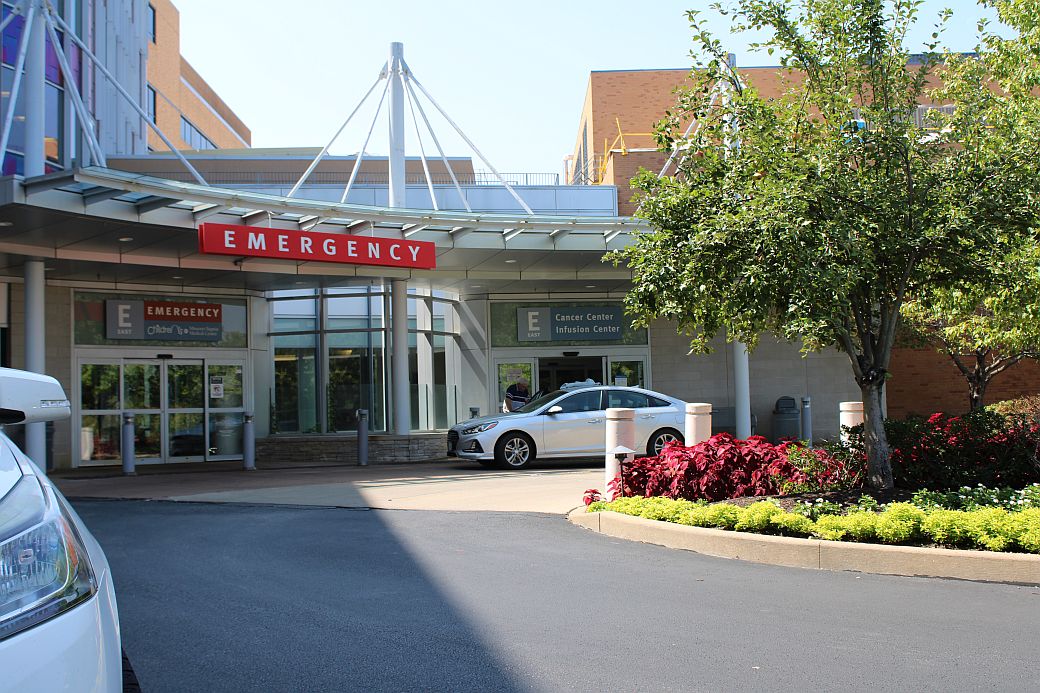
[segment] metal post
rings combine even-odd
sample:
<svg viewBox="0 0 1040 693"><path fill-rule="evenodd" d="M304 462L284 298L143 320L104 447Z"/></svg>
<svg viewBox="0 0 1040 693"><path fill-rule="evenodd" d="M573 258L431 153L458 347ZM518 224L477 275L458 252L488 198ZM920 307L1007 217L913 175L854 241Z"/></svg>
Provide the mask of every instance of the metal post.
<svg viewBox="0 0 1040 693"><path fill-rule="evenodd" d="M736 439L746 439L752 435L751 426L750 386L749 369L749 357L745 343L736 340L732 344L733 349L734 393L735 415Z"/></svg>
<svg viewBox="0 0 1040 693"><path fill-rule="evenodd" d="M409 366L408 322L407 299L407 281L391 280L391 377L393 393L394 431L396 435L408 435L411 427L411 412Z"/></svg>
<svg viewBox="0 0 1040 693"><path fill-rule="evenodd" d="M634 454L625 456L623 460L618 458L617 449L621 448L631 450L635 449L635 410L630 408L607 408L606 414L605 459L604 496L611 501L609 490L610 485L620 474L622 462L628 462L630 458L634 458Z"/></svg>
<svg viewBox="0 0 1040 693"><path fill-rule="evenodd" d="M801 399L802 404L801 417L801 439L807 442L810 449L813 445L812 415L811 408L811 400L810 396L806 396Z"/></svg>
<svg viewBox="0 0 1040 693"><path fill-rule="evenodd" d="M25 351L25 369L32 372L44 374L46 370L45 355L45 329L46 325L45 304L45 283L44 262L40 260L26 260L24 264L24 283L25 333L24 337ZM47 453L45 423L39 422L25 425L25 453L43 469L46 463Z"/></svg>
<svg viewBox="0 0 1040 693"><path fill-rule="evenodd" d="M122 416L121 449L121 453L123 474L127 476L132 476L136 475L135 464L135 431L134 414L125 411Z"/></svg>
<svg viewBox="0 0 1040 693"><path fill-rule="evenodd" d="M367 466L369 462L368 442L369 422L369 411L365 409L359 409L357 412L357 457L359 466Z"/></svg>
<svg viewBox="0 0 1040 693"><path fill-rule="evenodd" d="M45 133L46 113L45 90L45 23L42 16L38 16L31 26L26 60L24 89L25 111L24 173L26 178L43 175L45 171Z"/></svg>
<svg viewBox="0 0 1040 693"><path fill-rule="evenodd" d="M840 440L847 443L849 436L848 429L864 424L864 407L863 402L857 401L853 402L839 402L839 409Z"/></svg>
<svg viewBox="0 0 1040 693"><path fill-rule="evenodd" d="M404 69L403 52L403 43L393 42L390 47L390 56L388 62L389 100L389 180L388 193L390 208L406 208L405 143L404 106L405 108L403 74Z"/></svg>
<svg viewBox="0 0 1040 693"><path fill-rule="evenodd" d="M254 414L250 412L244 414L243 428L242 431L243 439L242 443L243 455L243 466L245 470L252 471L256 469L255 460L255 433Z"/></svg>
<svg viewBox="0 0 1040 693"><path fill-rule="evenodd" d="M687 403L685 409L685 421L684 442L686 446L691 446L708 440L711 436L712 405L708 403Z"/></svg>

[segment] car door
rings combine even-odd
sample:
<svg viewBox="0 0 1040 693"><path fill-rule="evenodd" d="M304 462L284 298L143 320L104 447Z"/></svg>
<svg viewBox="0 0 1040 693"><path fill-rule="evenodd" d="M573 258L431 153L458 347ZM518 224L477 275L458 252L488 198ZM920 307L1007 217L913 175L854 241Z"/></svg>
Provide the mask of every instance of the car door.
<svg viewBox="0 0 1040 693"><path fill-rule="evenodd" d="M635 441L638 449L643 450L651 434L657 430L657 412L651 406L647 395L636 391L612 388L606 391L606 408L631 408L635 410Z"/></svg>
<svg viewBox="0 0 1040 693"><path fill-rule="evenodd" d="M580 390L556 402L561 409L557 414L543 414L543 447L539 452L539 456L582 456L602 453L605 439L605 413L602 407L601 390Z"/></svg>

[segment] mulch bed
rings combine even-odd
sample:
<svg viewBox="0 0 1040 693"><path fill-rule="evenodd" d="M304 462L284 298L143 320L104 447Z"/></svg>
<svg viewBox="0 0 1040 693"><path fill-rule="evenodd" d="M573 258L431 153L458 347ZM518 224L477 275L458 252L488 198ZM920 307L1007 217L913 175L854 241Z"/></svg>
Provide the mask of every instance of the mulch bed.
<svg viewBox="0 0 1040 693"><path fill-rule="evenodd" d="M871 496L880 504L895 502L909 501L915 492L901 489L878 490L878 489L864 488L847 491L839 491L820 493L809 493L773 496L752 496L720 501L743 507L759 501L772 501L786 511L791 511L798 502L812 503L820 499L845 506L854 505L864 495Z"/></svg>

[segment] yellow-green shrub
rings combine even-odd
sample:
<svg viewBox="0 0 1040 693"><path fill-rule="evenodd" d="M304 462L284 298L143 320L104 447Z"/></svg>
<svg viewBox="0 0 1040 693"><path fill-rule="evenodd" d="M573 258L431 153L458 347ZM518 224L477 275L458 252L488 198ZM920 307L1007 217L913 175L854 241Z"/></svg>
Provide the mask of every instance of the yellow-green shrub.
<svg viewBox="0 0 1040 693"><path fill-rule="evenodd" d="M769 519L770 527L780 534L787 536L798 536L803 537L811 535L815 525L813 521L806 516L795 513L785 512L772 515Z"/></svg>
<svg viewBox="0 0 1040 693"><path fill-rule="evenodd" d="M922 523L925 517L924 511L908 503L891 503L886 510L878 515L876 525L876 535L879 541L886 543L902 543L910 541L919 535Z"/></svg>
<svg viewBox="0 0 1040 693"><path fill-rule="evenodd" d="M752 504L743 509L741 516L735 524L734 528L738 531L762 532L768 529L770 525L770 519L774 516L783 512L781 508L772 502L765 501L761 501Z"/></svg>
<svg viewBox="0 0 1040 693"><path fill-rule="evenodd" d="M973 521L970 512L955 510L936 509L928 512L926 517L922 523L922 532L928 537L937 543L952 546L962 546L972 543L973 535Z"/></svg>

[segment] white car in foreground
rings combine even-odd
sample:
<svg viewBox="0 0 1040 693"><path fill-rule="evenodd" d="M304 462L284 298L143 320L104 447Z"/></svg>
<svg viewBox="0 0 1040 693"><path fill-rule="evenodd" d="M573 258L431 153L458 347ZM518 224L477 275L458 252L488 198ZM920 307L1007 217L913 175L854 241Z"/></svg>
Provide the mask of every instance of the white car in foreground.
<svg viewBox="0 0 1040 693"><path fill-rule="evenodd" d="M494 464L513 469L525 468L537 458L561 458L602 456L604 452L607 408L631 408L635 410L636 449L639 454L655 455L669 442L683 440L685 402L660 393L633 387L597 386L554 391L532 401L517 411L477 418L454 426L448 433L448 455L476 461L486 466Z"/></svg>
<svg viewBox="0 0 1040 693"><path fill-rule="evenodd" d="M88 692L117 692L123 690L121 646L115 596L108 564L103 551L64 498L36 466L7 437L0 432L0 691L21 693ZM69 401L54 378L0 367L0 423L39 422L69 417Z"/></svg>

